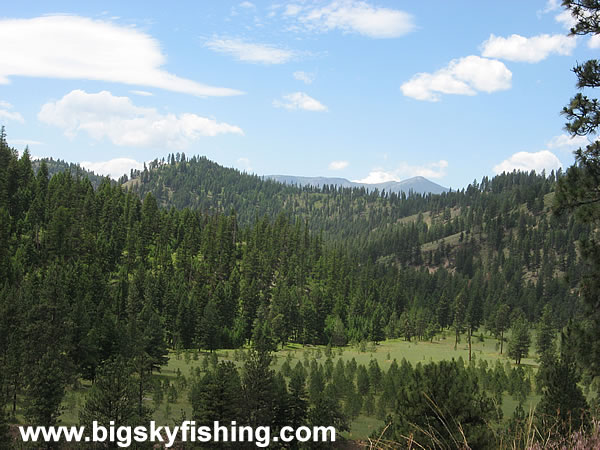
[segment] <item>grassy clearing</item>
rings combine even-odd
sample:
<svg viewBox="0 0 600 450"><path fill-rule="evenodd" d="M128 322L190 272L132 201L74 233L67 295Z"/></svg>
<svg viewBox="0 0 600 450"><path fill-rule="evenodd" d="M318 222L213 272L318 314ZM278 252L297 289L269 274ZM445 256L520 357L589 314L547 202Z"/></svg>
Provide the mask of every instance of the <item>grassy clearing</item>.
<svg viewBox="0 0 600 450"><path fill-rule="evenodd" d="M395 358L399 362L404 358L413 365L438 361L462 358L468 364L468 345L465 336L454 350L454 336L450 333L438 335L432 342L409 342L399 339L383 341L377 345L370 343L366 345L366 351L361 351L360 346L350 346L332 349L332 359L335 364L340 357L345 362L354 358L358 364L368 365L370 359L376 359L382 369L387 371ZM159 404L155 404L150 393L147 399L148 405L154 409L153 418L160 424L173 424L185 417L190 419L192 411L188 396L189 385L195 371L207 366L206 358L210 358L210 354L193 350L184 352L170 352L168 363L154 377L162 383L168 382L179 387L178 397L168 400L166 395ZM326 346L304 346L296 344L291 344L276 352L273 366L274 370L279 371L287 356L291 355L292 367L299 361L316 358L321 363L325 363L326 357ZM60 423L67 425L78 424L78 412L85 400L85 395L91 386L90 382L82 382L77 388L68 390L63 403L64 408ZM483 341L477 336L473 336L472 353L475 360L485 359L491 367L498 360L504 365L508 362L513 366L512 362L499 353L497 340L489 336L483 336ZM375 418L361 415L351 423L351 431L343 435L352 439L364 439L383 425L382 421ZM244 364L234 350L220 350L216 352L219 361L230 360L240 367ZM505 418L510 418L518 402L505 394L502 407ZM537 362L531 357L523 359L522 365L531 370L537 369ZM527 410L539 401L539 396L530 395L523 407ZM22 423L23 418L19 413L16 418ZM181 384L184 377L188 385Z"/></svg>

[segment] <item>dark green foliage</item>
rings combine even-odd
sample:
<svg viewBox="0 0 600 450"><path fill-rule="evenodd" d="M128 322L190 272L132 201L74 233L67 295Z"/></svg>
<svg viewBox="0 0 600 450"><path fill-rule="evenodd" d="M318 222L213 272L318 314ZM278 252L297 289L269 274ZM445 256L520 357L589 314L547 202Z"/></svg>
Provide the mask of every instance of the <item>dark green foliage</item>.
<svg viewBox="0 0 600 450"><path fill-rule="evenodd" d="M139 416L137 392L137 386L133 376L133 366L122 357L116 357L104 362L98 369L96 380L86 397L84 405L80 413L80 423L90 427L94 420L107 427L110 421L114 421L116 426L142 424L149 419L148 411L141 417Z"/></svg>
<svg viewBox="0 0 600 450"><path fill-rule="evenodd" d="M556 348L555 340L556 336L556 330L553 325L553 316L550 307L547 305L544 309L541 317L538 323L536 339L536 349L538 356L539 362L550 361L554 358Z"/></svg>
<svg viewBox="0 0 600 450"><path fill-rule="evenodd" d="M156 392L154 372L167 360L167 349L211 349L212 361L206 358L205 375L192 381L194 415L214 417L237 389L243 400L233 399L227 417L234 417L240 400L243 406L238 420L279 427L289 419L299 424L327 420L342 427L362 409L383 418L396 410L396 398L414 374L408 364L393 364L387 375L374 360L366 367L334 360L330 347L326 359L286 369L287 380L273 373L268 352L287 343L344 345L385 339L432 340L437 332L453 327L457 340L466 330L468 341L482 323L500 337L512 326L511 311L522 310L526 321L537 321L545 304L551 305L555 327L562 327L577 312L573 288L579 283L580 260L574 243L591 235L591 227L566 217L546 216L543 197L552 193L559 174L511 173L473 183L465 189L436 196L410 196L326 187L322 189L288 187L222 168L202 158L170 158L169 164L153 163L124 189L105 179L97 185L71 171L53 173L48 164L41 163L35 176L27 152L20 156L0 140L0 363L2 402L11 412L25 405L31 420L39 424L56 421L65 387L83 377L100 385L112 361L123 361L135 386L135 417L146 417L149 393ZM248 343L254 347L242 373L227 364L217 364L216 348L240 348ZM498 398L510 388L502 367L502 374L481 376ZM185 390L182 376L160 392L169 402Z"/></svg>
<svg viewBox="0 0 600 450"><path fill-rule="evenodd" d="M540 374L542 397L536 409L536 414L538 425L544 432L566 436L575 431L579 431L582 425L588 424L588 406L585 398L578 384L580 378L572 357L563 355L558 359L544 361L540 369Z"/></svg>
<svg viewBox="0 0 600 450"><path fill-rule="evenodd" d="M571 328L577 337L577 352L581 365L593 376L600 376L600 309L598 301L600 289L600 247L598 240L597 231L583 238L580 248L585 264L580 290L583 301L583 310L581 315ZM600 214L598 186L600 185L600 142L590 138L590 144L575 151L575 165L569 168L565 176L559 181L555 201L555 212L559 214L565 211L574 211L577 221L582 224L591 224L597 230ZM586 136L596 134L600 123L600 106L596 98L590 98L582 93L577 93L563 109L563 115L567 118L566 129L572 135ZM578 0L564 0L563 5L570 11L576 23L570 32L575 35L600 35L599 17L600 3L596 0L582 1ZM590 60L576 66L573 70L577 77L577 88L591 92L600 86L600 65L597 60Z"/></svg>
<svg viewBox="0 0 600 450"><path fill-rule="evenodd" d="M193 419L200 423L206 424L215 421L226 423L237 420L242 417L243 402L242 396L241 381L237 370L235 366L232 362L220 362L214 370L209 371L205 375L194 380L190 389L189 397L192 408Z"/></svg>
<svg viewBox="0 0 600 450"><path fill-rule="evenodd" d="M470 448L495 448L494 437L489 423L494 420L495 410L490 399L481 391L474 373L453 360L417 366L403 382L403 386L399 389L396 408L391 425L385 433L385 438L404 443L410 435L415 442L426 448L460 448L467 443Z"/></svg>
<svg viewBox="0 0 600 450"><path fill-rule="evenodd" d="M525 319L519 317L512 326L512 333L508 345L508 356L513 359L518 366L521 362L521 359L527 357L528 355L530 344L530 336L529 325Z"/></svg>
<svg viewBox="0 0 600 450"><path fill-rule="evenodd" d="M308 423L312 426L334 426L337 432L349 431L349 425L347 416L343 412L340 403L326 391L313 402L313 406L308 410Z"/></svg>
<svg viewBox="0 0 600 450"><path fill-rule="evenodd" d="M277 418L277 386L275 380L275 372L269 367L272 359L271 355L267 352L255 350L251 350L244 365L242 380L243 413L246 423L252 426L266 426L275 425Z"/></svg>
<svg viewBox="0 0 600 450"><path fill-rule="evenodd" d="M289 415L287 419L287 425L294 427L298 427L306 421L308 406L307 395L305 385L305 377L303 371L302 366L298 363L292 373L289 384L289 394L290 398L289 403Z"/></svg>
<svg viewBox="0 0 600 450"><path fill-rule="evenodd" d="M56 424L61 413L61 403L63 398L66 382L65 375L59 354L55 351L50 350L43 354L40 359L28 367L28 372L27 376L28 382L25 386L25 413L28 423L45 426L51 426Z"/></svg>

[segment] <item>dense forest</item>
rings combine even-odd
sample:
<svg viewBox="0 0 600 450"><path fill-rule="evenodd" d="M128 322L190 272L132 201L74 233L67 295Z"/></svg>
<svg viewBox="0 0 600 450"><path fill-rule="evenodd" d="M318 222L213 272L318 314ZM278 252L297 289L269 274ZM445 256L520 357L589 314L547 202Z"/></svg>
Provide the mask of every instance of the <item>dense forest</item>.
<svg viewBox="0 0 600 450"><path fill-rule="evenodd" d="M544 396L539 410L556 422L554 403L564 389L550 390L558 378L571 384L571 395L563 403L576 424L584 423L581 414L587 407L571 359L557 356L556 335L582 312L576 289L585 270L576 244L589 238L592 225L549 210L563 172L544 174L514 172L475 182L463 190L436 195L400 195L356 189L290 187L221 167L205 159L172 154L118 185L105 178L95 187L87 173L66 166L51 176L47 161L32 162L27 150L21 155L7 145L3 131L0 148L0 374L2 421L53 425L59 420L66 392L81 380L94 385L79 413L81 423L119 413L122 423L141 423L153 414L147 397L156 391L156 375L175 351L204 350L210 363L190 381L189 396L195 418L229 420L237 417L251 424L328 423L343 431L361 411L389 423L380 437L398 443L420 423L415 439L427 446L458 444L464 438L479 448L522 438L526 416L520 405L508 426L501 416L503 392L524 400L534 387ZM413 365L399 360L383 371L374 359L367 365L335 358L335 348L400 338L409 341L429 341L441 333L449 333L457 344L465 338L469 346L468 360ZM485 331L496 338L516 367L492 366L471 356L471 342ZM277 374L271 367L273 352L290 344L325 346L326 362L288 359ZM530 329L537 329L536 352L542 365L536 376L519 367L532 348ZM458 426L431 427L431 398ZM238 363L216 360L216 349L236 349ZM124 411L105 410L112 394L128 401ZM114 385L123 386L123 392L111 392Z"/></svg>

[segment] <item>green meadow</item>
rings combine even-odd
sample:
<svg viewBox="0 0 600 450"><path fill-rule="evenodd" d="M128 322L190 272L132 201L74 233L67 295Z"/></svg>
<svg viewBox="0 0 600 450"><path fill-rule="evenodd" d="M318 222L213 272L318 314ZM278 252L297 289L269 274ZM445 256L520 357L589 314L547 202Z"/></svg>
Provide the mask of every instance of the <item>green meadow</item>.
<svg viewBox="0 0 600 450"><path fill-rule="evenodd" d="M394 359L399 362L404 358L413 365L460 358L468 365L468 346L464 335L455 350L453 334L449 333L436 336L432 341L406 341L401 339L387 340L377 344L369 343L329 349L324 346L304 346L296 344L286 346L275 353L273 369L279 371L285 360L291 360L292 367L299 361L304 363L313 359L325 364L329 350L334 365L340 357L345 362L354 358L358 365L368 365L371 359L376 359L382 370L387 371ZM160 372L156 372L154 378L164 384L168 383L174 387L167 391L159 402L151 393L146 399L148 405L154 409L153 418L160 424L173 424L185 418L191 418L192 411L188 396L189 387L194 374L200 373L216 359L232 361L239 366L243 365L243 350L219 350L212 354L195 350L170 351L168 364L162 367ZM505 355L499 355L499 341L489 335L474 335L472 342L472 357L475 364L482 360L487 360L489 368L499 361L504 365L515 366ZM91 385L88 381L68 390L63 405L62 424L70 425L78 423L78 411L85 400L85 395ZM357 439L364 439L376 430L380 429L384 422L373 417L361 415L351 422L351 431L343 434L348 438ZM518 402L506 393L503 399L502 409L505 419L510 418ZM537 368L536 356L531 354L528 358L523 359L521 364L531 376ZM539 401L539 396L531 394L523 407L527 411Z"/></svg>

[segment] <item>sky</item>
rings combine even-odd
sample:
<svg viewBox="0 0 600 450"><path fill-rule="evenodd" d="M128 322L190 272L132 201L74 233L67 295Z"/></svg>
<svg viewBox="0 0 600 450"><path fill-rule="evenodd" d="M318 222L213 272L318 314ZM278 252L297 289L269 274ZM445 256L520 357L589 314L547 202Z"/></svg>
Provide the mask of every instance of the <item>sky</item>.
<svg viewBox="0 0 600 450"><path fill-rule="evenodd" d="M600 38L567 36L573 19L560 7L560 0L449 1L355 0L233 1L197 1L7 2L0 13L0 124L5 126L8 143L21 151L27 146L33 156L59 158L115 178L149 161L179 152L187 156L203 155L222 165L261 175L274 174L339 177L365 182L381 182L423 176L446 187L461 189L476 179L515 169L548 171L573 164L573 150L587 143L587 138L567 136L560 111L577 92L572 68L579 62L599 56Z"/></svg>

